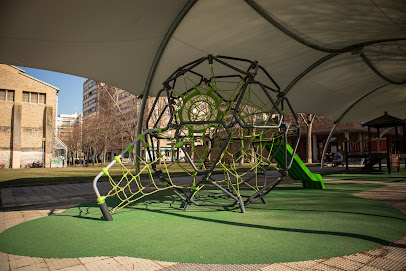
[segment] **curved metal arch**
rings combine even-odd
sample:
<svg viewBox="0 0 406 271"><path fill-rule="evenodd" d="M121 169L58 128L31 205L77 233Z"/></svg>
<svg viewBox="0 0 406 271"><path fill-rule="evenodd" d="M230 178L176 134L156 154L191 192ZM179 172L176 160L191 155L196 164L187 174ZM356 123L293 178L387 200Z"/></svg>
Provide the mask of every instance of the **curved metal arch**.
<svg viewBox="0 0 406 271"><path fill-rule="evenodd" d="M377 69L363 52L361 52L360 55L361 57L371 70L380 77L386 81L390 83L398 85L405 84L406 82L406 80L400 81L393 80L388 77L381 72Z"/></svg>
<svg viewBox="0 0 406 271"><path fill-rule="evenodd" d="M277 101L276 102L277 105L280 105L279 104L287 94L296 84L300 80L314 69L323 63L338 55L339 54L330 54L320 59L311 65L307 68L301 73L292 80L290 84L286 87L284 91L280 93Z"/></svg>
<svg viewBox="0 0 406 271"><path fill-rule="evenodd" d="M253 0L245 0L245 2L266 20L281 31L290 37L299 42L307 46L319 51L336 54L339 54L352 51L373 44L385 42L406 40L406 38L397 38L387 39L373 40L355 44L341 48L337 49L324 47L313 43L309 41L304 39L293 32L289 30L280 23L270 15L269 16L268 12Z"/></svg>
<svg viewBox="0 0 406 271"><path fill-rule="evenodd" d="M137 135L141 134L144 115L145 107L148 96L153 78L155 74L157 67L164 51L170 39L177 28L185 16L187 14L197 1L198 0L189 0L179 13L175 19L172 23L164 37L159 47L155 56L148 75L144 88L143 97L140 108L138 119L137 131ZM135 161L137 169L139 169L140 146L139 140L136 145L136 154Z"/></svg>
<svg viewBox="0 0 406 271"><path fill-rule="evenodd" d="M348 112L357 104L365 98L371 94L377 91L382 88L386 87L387 86L391 84L386 84L379 87L378 87L361 97L347 108L334 123L334 125L331 130L329 134L325 144L324 147L321 160L321 169L323 169L324 163L324 159L331 137L336 129L338 125Z"/></svg>
<svg viewBox="0 0 406 271"><path fill-rule="evenodd" d="M281 94L279 94L279 97L276 103L277 104L278 104L283 100L281 99L287 95L287 94L296 84L298 82L309 73L314 69L325 62L341 54L342 53L332 53L327 55L315 62L307 68L301 73L293 79ZM379 76L386 81L393 84L405 84L406 80L404 81L395 81L388 78L381 73L376 69L365 55L361 52L360 54L366 64ZM369 44L369 45L381 43L388 42L387 40L383 41L379 41L377 40L372 43ZM357 46L360 44L355 44L357 45L353 45L353 46ZM245 0L248 1L252 1L250 0ZM356 48L358 47L353 47Z"/></svg>

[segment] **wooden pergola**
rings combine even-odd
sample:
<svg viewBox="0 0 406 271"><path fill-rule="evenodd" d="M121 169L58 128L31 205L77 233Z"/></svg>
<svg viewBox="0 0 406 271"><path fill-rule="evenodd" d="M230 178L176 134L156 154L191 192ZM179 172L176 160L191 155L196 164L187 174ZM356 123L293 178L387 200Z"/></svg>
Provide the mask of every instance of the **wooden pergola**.
<svg viewBox="0 0 406 271"><path fill-rule="evenodd" d="M406 121L387 114L385 111L385 114L377 118L367 122L363 124L364 127L368 127L368 136L370 140L368 142L369 146L368 147L368 157L370 157L371 164L376 164L371 160L379 159L379 169L381 169L381 162L382 158L387 158L387 162L388 172L391 173L391 170L397 168L399 171L399 159L406 158ZM388 136L381 137L380 133L385 129L390 129L388 128L393 128L395 132L394 136L390 136L386 134ZM375 141L373 141L373 136L371 128L375 128L376 132ZM399 128L403 129L402 130L401 135L399 132ZM386 155L382 152L386 151Z"/></svg>

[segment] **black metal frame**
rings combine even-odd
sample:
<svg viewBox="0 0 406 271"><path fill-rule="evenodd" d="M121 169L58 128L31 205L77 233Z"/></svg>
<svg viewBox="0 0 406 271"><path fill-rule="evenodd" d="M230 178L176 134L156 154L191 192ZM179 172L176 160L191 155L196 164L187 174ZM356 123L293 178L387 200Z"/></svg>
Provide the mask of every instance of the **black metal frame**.
<svg viewBox="0 0 406 271"><path fill-rule="evenodd" d="M167 104L160 114L153 126L155 130L165 111L169 108L170 118L166 126L161 130L162 132L171 129L175 129L175 141L182 141L181 131L186 125L217 124L223 127L227 135L220 149L220 154L224 152L227 147L232 135L230 129L238 124L241 128L248 129L278 129L283 136L283 140L280 140L276 147L279 148L284 147L284 152L285 162L279 169L281 176L274 181L267 184L266 171L262 169L264 177L264 186L251 195L237 195L228 189L218 183L210 176L221 158L219 154L209 169L201 169L197 167L189 155L184 145L180 147L183 151L187 160L192 166L196 173L201 179L195 186L212 185L221 191L220 194L200 196L196 195L196 191L190 187L187 191L178 187L172 188L173 192L182 200L182 205L185 211L189 210L190 205L207 206L232 207L238 204L243 214L246 206L255 201L260 200L266 204L265 196L269 193L288 175L288 171L292 165L294 154L289 162L286 148L288 131L292 125L295 129L298 140L293 152L296 152L300 137L300 129L298 120L291 105L280 88L270 74L256 61L240 58L224 56L218 55L219 56L208 55L208 56L197 59L180 67L167 78L163 83L163 87L158 93L153 103L150 111L146 120L146 125L147 129L156 105L158 101L162 96L162 92L166 92ZM225 123L222 119L218 120L204 121L181 121L174 113L174 106L180 97L194 91L194 87L189 88L179 96L173 92L176 86L177 79L187 73L191 73L200 78L198 85L204 83L209 84L210 80L206 78L201 74L193 70L206 61L211 65L214 61L235 71L240 74L222 75L215 78L230 78L237 77L245 82L233 100L227 100L218 93L214 93L223 101L229 103L237 103L232 111L234 121L229 124ZM262 90L270 101L279 117L278 124L269 126L251 125L245 125L238 115L243 98L249 84L258 84ZM227 196L235 201L229 204L214 204L200 203L194 199L202 197L219 197L222 196ZM285 102L295 119L295 123L291 124L284 123L283 109ZM274 86L268 86L254 79L260 69L270 80ZM250 64L248 70L244 71L227 62L228 60L242 62ZM149 135L152 148L154 148L152 137L163 139L158 133L153 133ZM162 172L157 171L156 174L163 183L168 181L164 177L160 176ZM148 145L146 148L150 155L155 160L155 154ZM276 93L277 101L276 103L268 91ZM245 181L244 182L250 181L252 177ZM277 107L280 102L281 108ZM242 200L243 196L247 200Z"/></svg>

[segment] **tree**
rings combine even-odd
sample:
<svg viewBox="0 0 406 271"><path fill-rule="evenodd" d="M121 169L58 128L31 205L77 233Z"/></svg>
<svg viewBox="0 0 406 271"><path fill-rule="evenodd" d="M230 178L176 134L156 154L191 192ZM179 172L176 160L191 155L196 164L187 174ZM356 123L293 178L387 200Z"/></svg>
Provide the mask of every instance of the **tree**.
<svg viewBox="0 0 406 271"><path fill-rule="evenodd" d="M63 134L61 134L61 140L66 144L67 148L67 153L71 163L74 164L74 158L77 158L79 151L80 153L81 147L81 129L80 125L76 125L72 127L65 127L65 130Z"/></svg>
<svg viewBox="0 0 406 271"><path fill-rule="evenodd" d="M134 141L137 137L138 114L140 109L141 99L125 91L113 86L107 84L101 83L100 90L101 88L100 107L99 111L104 111L105 114L101 114L99 117L108 122L111 127L114 123L115 135L116 136L106 143L111 150L116 150L118 153L122 151L125 145ZM130 159L132 155L130 152ZM113 119L113 123L111 121Z"/></svg>
<svg viewBox="0 0 406 271"><path fill-rule="evenodd" d="M307 129L307 139L306 143L307 151L307 157L306 159L307 163L312 163L312 130L313 122L316 116L317 115L311 114L299 113Z"/></svg>
<svg viewBox="0 0 406 271"><path fill-rule="evenodd" d="M169 115L169 109L165 108L167 104L167 99L164 97L158 97L154 106L155 98L153 97L149 97L146 104L146 109L144 114L144 120L146 120L151 110L153 110L148 124L150 129L151 128L164 128L166 122L167 123L168 121L170 116ZM156 139L156 143L155 141L154 148L156 145L156 151L159 155L160 153L160 145L161 143L160 139ZM160 158L158 164L161 164L161 160ZM179 157L179 149L178 151L178 159ZM151 138L151 140L155 140L153 139Z"/></svg>

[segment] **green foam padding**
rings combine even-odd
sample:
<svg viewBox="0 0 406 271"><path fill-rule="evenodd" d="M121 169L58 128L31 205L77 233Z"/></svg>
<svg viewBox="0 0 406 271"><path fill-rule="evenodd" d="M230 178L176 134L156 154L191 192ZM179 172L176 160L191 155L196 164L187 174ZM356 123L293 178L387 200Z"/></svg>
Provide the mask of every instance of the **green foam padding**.
<svg viewBox="0 0 406 271"><path fill-rule="evenodd" d="M299 156L295 153L292 165L288 172L290 177L296 180L302 180L303 188L308 189L325 189L324 183L321 175L312 173L308 168L302 161ZM274 156L274 158L280 165L284 165L284 148L282 147L278 148L272 144L267 144L266 149L271 152ZM289 162L292 156L293 152L292 148L288 143L287 145L288 157Z"/></svg>
<svg viewBox="0 0 406 271"><path fill-rule="evenodd" d="M300 184L296 184L276 187L266 198L268 205L258 201L246 207L246 213L242 214L237 206L226 210L220 207L197 206L191 205L187 213L180 207L181 203L171 191L164 191L145 197L136 204L126 207L113 215L114 221L110 222L104 221L96 201L85 203L67 210L61 213L19 224L0 233L0 251L8 254L50 258L68 258L102 256L125 256L155 260L190 263L235 264L262 264L320 259L353 254L385 245L406 235L406 215L394 208L375 201L355 197L354 194L383 186L375 184L336 183L326 183L327 190L312 190L302 189ZM107 198L106 202L109 207L118 202L113 198ZM219 191L201 190L201 194L212 194ZM233 202L232 199L225 198L220 203ZM209 204L215 201L208 198L202 198Z"/></svg>

